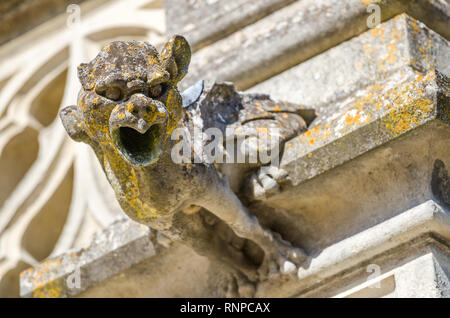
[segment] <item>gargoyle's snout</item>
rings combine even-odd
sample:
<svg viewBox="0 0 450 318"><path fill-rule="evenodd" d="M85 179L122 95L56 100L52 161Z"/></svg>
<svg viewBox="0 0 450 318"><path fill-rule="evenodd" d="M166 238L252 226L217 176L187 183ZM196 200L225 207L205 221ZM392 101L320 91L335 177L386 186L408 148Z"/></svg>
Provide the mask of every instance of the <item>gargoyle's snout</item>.
<svg viewBox="0 0 450 318"><path fill-rule="evenodd" d="M165 129L167 122L167 111L165 105L161 102L150 98L142 94L135 94L127 101L116 106L112 111L109 122L110 133L113 142L120 153L126 160L133 164L143 166L154 163L159 157L162 151L162 144L164 140L165 133Z"/></svg>
<svg viewBox="0 0 450 318"><path fill-rule="evenodd" d="M127 127L135 129L141 133L144 133L151 126L156 123L164 123L167 118L167 111L165 105L160 101L149 98L142 94L135 94L127 101L116 106L111 113L110 122L110 128L113 129L120 127Z"/></svg>

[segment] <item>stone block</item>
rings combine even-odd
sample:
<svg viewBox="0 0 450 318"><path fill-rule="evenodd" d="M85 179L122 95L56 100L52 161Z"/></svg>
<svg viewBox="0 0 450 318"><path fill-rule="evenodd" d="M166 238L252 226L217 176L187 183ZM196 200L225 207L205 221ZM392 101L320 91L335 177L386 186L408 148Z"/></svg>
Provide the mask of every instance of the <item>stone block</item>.
<svg viewBox="0 0 450 318"><path fill-rule="evenodd" d="M21 288L21 297L56 298L74 296L128 268L156 254L162 249L156 237L156 232L151 230L147 227L134 222L128 219L123 219L116 222L103 231L96 234L89 245L80 250L67 252L61 255L47 260L34 267L22 272L20 280Z"/></svg>
<svg viewBox="0 0 450 318"><path fill-rule="evenodd" d="M295 2L252 24L247 26L225 38L210 45L196 52L193 57L190 68L190 73L182 83L182 88L186 88L201 79L213 81L218 80L231 81L241 90L246 89L300 63L367 30L367 20L370 15L367 11L367 6L371 1L351 0L304 0ZM403 12L409 12L414 15L420 12L420 17L423 22L431 25L446 38L450 37L447 26L450 12L448 4L437 1L426 1L419 0L411 1L394 0L380 2L381 21L385 21ZM184 34L189 38L189 31Z"/></svg>

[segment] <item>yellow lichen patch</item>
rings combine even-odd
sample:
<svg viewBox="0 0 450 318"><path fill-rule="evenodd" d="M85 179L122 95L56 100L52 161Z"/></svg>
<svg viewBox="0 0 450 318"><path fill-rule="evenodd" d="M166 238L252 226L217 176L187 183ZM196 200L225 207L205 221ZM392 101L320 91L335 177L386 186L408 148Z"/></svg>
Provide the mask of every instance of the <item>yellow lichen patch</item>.
<svg viewBox="0 0 450 318"><path fill-rule="evenodd" d="M269 130L268 129L264 127L259 127L261 128L257 128L256 130L258 134L262 133L263 134L268 134L269 132Z"/></svg>
<svg viewBox="0 0 450 318"><path fill-rule="evenodd" d="M87 109L81 98L80 98L78 102L78 106L81 110L86 111Z"/></svg>
<svg viewBox="0 0 450 318"><path fill-rule="evenodd" d="M383 121L386 127L393 137L405 132L415 127L428 118L432 113L434 109L434 104L431 99L423 95L426 90L424 88L428 81L432 80L435 76L433 72L429 72L426 76L417 76L415 82L406 84L389 95L385 96L385 98L391 100L389 113L384 117Z"/></svg>
<svg viewBox="0 0 450 318"><path fill-rule="evenodd" d="M61 296L62 289L61 284L59 281L55 281L57 282L52 282L48 283L43 287L33 290L33 298L57 298Z"/></svg>
<svg viewBox="0 0 450 318"><path fill-rule="evenodd" d="M420 99L413 101L408 105L404 108L398 107L392 109L389 113L384 120L386 128L390 131L392 135L396 136L405 132L420 124L419 119L428 117L434 107L432 101L428 99L424 99L420 98Z"/></svg>
<svg viewBox="0 0 450 318"><path fill-rule="evenodd" d="M352 114L347 115L345 119L345 123L348 125L353 124L360 124L361 122L361 116L358 112L356 115L350 115Z"/></svg>
<svg viewBox="0 0 450 318"><path fill-rule="evenodd" d="M167 125L167 129L168 135L177 127L179 121L181 120L182 116L181 101L180 97L173 88L172 90L170 90L167 98L166 105L168 111L170 115L169 120Z"/></svg>
<svg viewBox="0 0 450 318"><path fill-rule="evenodd" d="M282 111L281 110L279 106L280 105L275 105L275 108L274 106L273 111L278 112Z"/></svg>
<svg viewBox="0 0 450 318"><path fill-rule="evenodd" d="M132 103L127 103L126 108L127 112L128 112L130 113L134 111L135 107Z"/></svg>
<svg viewBox="0 0 450 318"><path fill-rule="evenodd" d="M150 65L156 64L160 63L159 62L158 58L154 56L149 56L147 60Z"/></svg>
<svg viewBox="0 0 450 318"><path fill-rule="evenodd" d="M136 217L140 219L153 218L159 216L160 214L156 209L151 207L141 199L141 196L138 179L134 168L130 168L120 156L115 148L111 148L105 145L105 159L104 165L108 166L112 169L115 176L118 180L118 184L114 186L117 193L122 193L127 204L131 207L134 212Z"/></svg>
<svg viewBox="0 0 450 318"><path fill-rule="evenodd" d="M417 20L413 19L411 19L412 21L412 26L414 31L419 32L420 32L420 29L417 23Z"/></svg>
<svg viewBox="0 0 450 318"><path fill-rule="evenodd" d="M318 135L321 128L321 126L319 125L315 127L314 126L313 131L315 135Z"/></svg>
<svg viewBox="0 0 450 318"><path fill-rule="evenodd" d="M311 130L307 130L304 135L306 136L304 137L310 138L312 135L312 131Z"/></svg>
<svg viewBox="0 0 450 318"><path fill-rule="evenodd" d="M363 46L364 52L366 56L370 57L371 54L376 51L375 47L372 46L367 44L364 44Z"/></svg>
<svg viewBox="0 0 450 318"><path fill-rule="evenodd" d="M397 62L398 58L395 53L397 50L395 44L390 44L388 48L388 57L385 59L391 64L395 64Z"/></svg>

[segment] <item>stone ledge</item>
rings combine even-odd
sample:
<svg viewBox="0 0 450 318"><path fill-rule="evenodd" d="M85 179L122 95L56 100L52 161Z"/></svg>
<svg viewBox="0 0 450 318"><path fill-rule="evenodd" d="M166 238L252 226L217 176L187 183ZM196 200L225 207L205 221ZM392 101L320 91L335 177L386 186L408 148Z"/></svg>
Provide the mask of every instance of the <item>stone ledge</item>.
<svg viewBox="0 0 450 318"><path fill-rule="evenodd" d="M201 79L213 81L217 80L233 82L241 90L246 89L320 53L367 30L367 20L369 16L367 12L366 1L356 0L302 0L285 7L266 17L197 52L193 56L189 74L182 83L182 88L186 88ZM414 15L420 11L420 19L429 25L446 38L450 38L446 25L449 18L449 7L437 1L427 1L417 0L411 1L393 0L380 4L383 22L404 11ZM421 8L414 10L410 8Z"/></svg>
<svg viewBox="0 0 450 318"><path fill-rule="evenodd" d="M281 166L288 174L280 192L262 202L254 202L250 208L268 226L282 233L285 237L313 254L318 253L326 247L362 230L371 227L429 199L435 198L447 208L450 202L446 196L448 188L442 176L450 165L450 136L448 95L444 98L439 98L448 88L448 79L432 72L424 76L412 71L409 80L400 81L386 82L385 93L379 92L372 102L367 101L356 105L350 102L351 108L342 108L334 118L319 118L304 135L295 138L286 144ZM370 94L370 89L361 95Z"/></svg>
<svg viewBox="0 0 450 318"><path fill-rule="evenodd" d="M370 150L384 144L434 120L439 120L445 123L450 124L448 104L437 99L441 91L448 90L448 79L442 75L431 72L424 75L404 72L403 76L397 73L391 78L385 81L384 86L370 86L367 90L361 91L349 100L337 105L334 114L330 116L319 116L310 127L306 133L292 140L287 143L281 164L282 168L289 172L289 181L295 186L326 171L353 159Z"/></svg>
<svg viewBox="0 0 450 318"><path fill-rule="evenodd" d="M420 237L389 250L355 266L351 269L325 280L324 284L315 288L311 288L302 292L296 297L318 297L353 298L381 297L386 298L407 298L416 297L423 298L450 297L449 278L450 248L442 242L442 238L432 234L426 234ZM380 271L376 274L372 271L376 268Z"/></svg>
<svg viewBox="0 0 450 318"><path fill-rule="evenodd" d="M393 257L391 252L400 245L404 249L413 244L417 246L416 240L430 242L427 235L432 234L446 240L448 247L450 240L450 215L443 210L441 206L430 200L398 215L373 227L325 248L320 254L312 258L307 265L299 269L297 278L290 281L277 284L270 282L260 285L256 297L291 297L296 294L300 294L305 291L311 290L311 286L320 282L325 282L330 278L338 274L351 269L356 270L360 264L368 264L367 262L374 259L379 255L386 253Z"/></svg>
<svg viewBox="0 0 450 318"><path fill-rule="evenodd" d="M182 34L187 38L193 50L197 50L210 44L252 23L285 6L292 3L297 0L218 0L214 1L206 0L197 0L193 2L173 0L165 0L164 4L166 15L166 20L171 22L167 24L167 33L172 34Z"/></svg>
<svg viewBox="0 0 450 318"><path fill-rule="evenodd" d="M161 249L160 244L156 242L156 234L149 228L127 219L121 219L103 231L96 234L90 244L83 249L76 251L69 251L57 257L49 259L21 273L20 281L21 289L21 297L70 297L78 294L144 260L158 253ZM68 288L68 282L69 276L74 274L78 268L80 275L80 286L76 288Z"/></svg>

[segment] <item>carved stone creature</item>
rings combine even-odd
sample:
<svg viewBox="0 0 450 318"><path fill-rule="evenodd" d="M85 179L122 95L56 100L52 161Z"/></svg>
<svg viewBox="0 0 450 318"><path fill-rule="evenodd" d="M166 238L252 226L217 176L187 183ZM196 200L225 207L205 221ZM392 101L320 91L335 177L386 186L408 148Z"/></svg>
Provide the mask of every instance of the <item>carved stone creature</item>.
<svg viewBox="0 0 450 318"><path fill-rule="evenodd" d="M217 84L204 92L199 100L186 108L182 108L182 97L176 86L187 72L191 54L189 45L183 37L175 36L165 46L160 54L148 43L135 41L125 42L113 42L103 48L96 58L89 63L79 65L79 78L82 84L77 106L70 106L61 110L60 115L65 128L72 139L89 144L95 152L122 208L129 217L193 248L200 254L231 268L237 273L238 295L251 296L254 290L253 285L242 282L266 279L268 275L294 273L297 265L304 261L305 255L301 249L292 246L278 235L261 226L256 217L249 213L236 194L246 187L247 199L263 199L266 194L277 189L276 179L284 176L283 172L275 166L261 171L261 163L247 164L175 163L171 157L171 151L177 141L171 139L171 133L176 127L198 128L204 130L209 127L216 127L223 131L228 127L267 129L271 127L280 128L282 142L301 132L305 127L305 121L298 115L300 108L295 105L284 103L278 105L264 95L246 95L237 92L231 84ZM227 225L237 236L252 241L264 251L264 257L257 276L251 261L225 241L218 238L214 230L208 223L212 217ZM248 141L254 143L258 136L249 136Z"/></svg>

